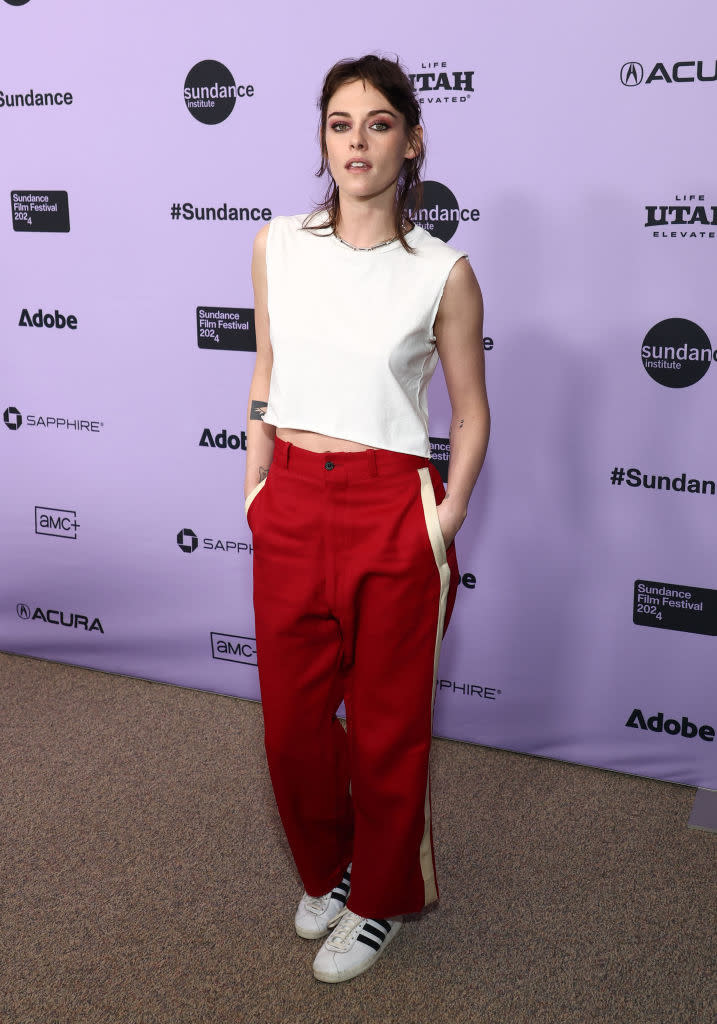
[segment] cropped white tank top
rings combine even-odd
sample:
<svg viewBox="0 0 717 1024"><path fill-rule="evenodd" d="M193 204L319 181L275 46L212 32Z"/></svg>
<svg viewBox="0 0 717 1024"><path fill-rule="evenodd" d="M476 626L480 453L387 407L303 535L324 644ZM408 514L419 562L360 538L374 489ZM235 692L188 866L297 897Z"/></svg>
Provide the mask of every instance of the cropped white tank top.
<svg viewBox="0 0 717 1024"><path fill-rule="evenodd" d="M263 421L276 426L313 431L379 448L429 457L427 390L438 360L433 326L448 274L457 260L465 255L416 225L406 236L415 253L407 253L398 240L371 250L353 250L327 229L315 233L301 228L305 215L273 218L269 228L266 251L270 329L273 357L268 405Z"/></svg>

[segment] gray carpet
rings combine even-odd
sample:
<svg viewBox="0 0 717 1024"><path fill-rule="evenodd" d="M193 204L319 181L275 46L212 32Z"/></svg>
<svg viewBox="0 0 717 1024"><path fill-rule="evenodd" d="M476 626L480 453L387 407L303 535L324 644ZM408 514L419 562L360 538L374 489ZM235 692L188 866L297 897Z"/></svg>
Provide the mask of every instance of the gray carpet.
<svg viewBox="0 0 717 1024"><path fill-rule="evenodd" d="M381 961L367 974L341 986L316 983L309 968L317 945L296 937L291 919L301 892L275 810L263 754L261 707L250 702L0 653L1 778L0 843L1 939L0 1024L322 1024L326 1022L533 1024L714 1024L717 1012L714 966L717 841L708 833L686 829L694 789L442 740L433 744L434 820L441 907L406 925Z"/></svg>

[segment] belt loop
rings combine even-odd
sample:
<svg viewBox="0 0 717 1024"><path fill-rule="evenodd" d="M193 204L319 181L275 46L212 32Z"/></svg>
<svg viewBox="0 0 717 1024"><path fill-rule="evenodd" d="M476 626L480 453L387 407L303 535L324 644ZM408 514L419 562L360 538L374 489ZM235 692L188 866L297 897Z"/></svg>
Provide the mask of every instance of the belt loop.
<svg viewBox="0 0 717 1024"><path fill-rule="evenodd" d="M368 467L370 476L374 477L378 475L378 471L376 453L374 449L370 448L366 450Z"/></svg>

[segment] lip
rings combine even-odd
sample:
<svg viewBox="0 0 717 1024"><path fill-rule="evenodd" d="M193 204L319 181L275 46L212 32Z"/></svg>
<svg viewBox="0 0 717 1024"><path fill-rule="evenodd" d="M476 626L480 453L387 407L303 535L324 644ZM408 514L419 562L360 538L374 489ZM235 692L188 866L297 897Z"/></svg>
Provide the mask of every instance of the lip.
<svg viewBox="0 0 717 1024"><path fill-rule="evenodd" d="M357 158L353 158L345 163L345 168L346 170L353 173L362 173L371 169L372 165L369 161ZM358 159L364 166L362 167L352 167L351 164Z"/></svg>

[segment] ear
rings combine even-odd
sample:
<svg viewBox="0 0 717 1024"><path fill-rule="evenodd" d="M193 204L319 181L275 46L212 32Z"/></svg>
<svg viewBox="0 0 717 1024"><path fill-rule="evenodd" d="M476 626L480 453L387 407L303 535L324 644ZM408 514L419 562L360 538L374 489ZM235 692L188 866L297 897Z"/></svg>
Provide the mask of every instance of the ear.
<svg viewBox="0 0 717 1024"><path fill-rule="evenodd" d="M410 131L406 149L404 155L404 159L413 159L419 156L423 148L423 126L417 125Z"/></svg>

